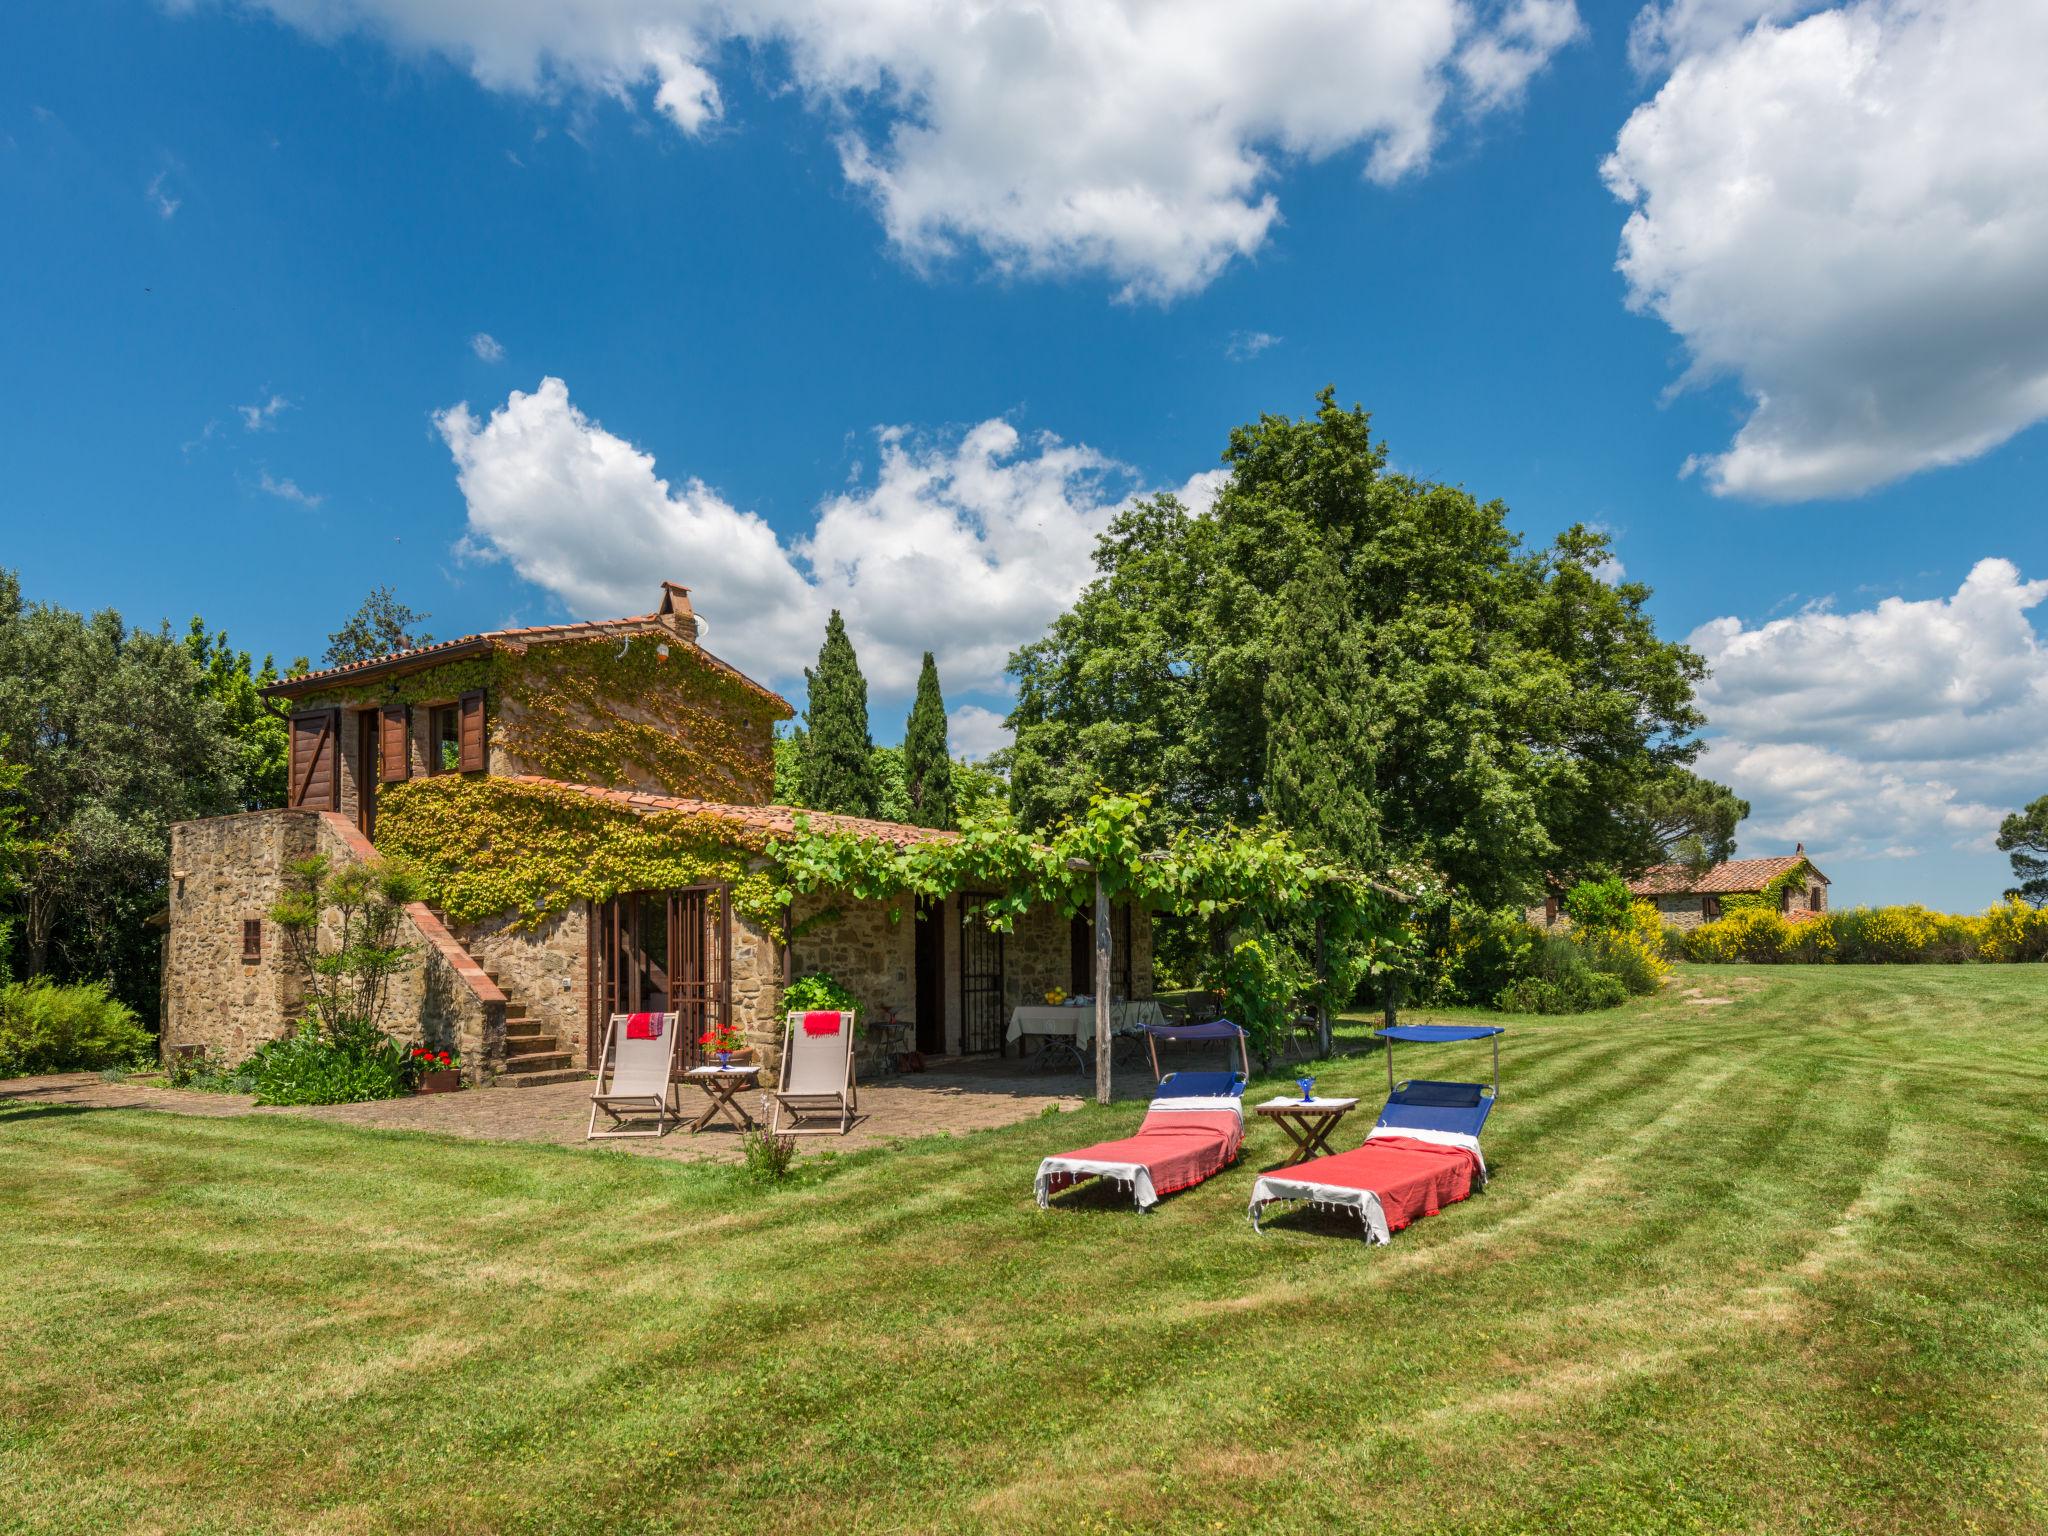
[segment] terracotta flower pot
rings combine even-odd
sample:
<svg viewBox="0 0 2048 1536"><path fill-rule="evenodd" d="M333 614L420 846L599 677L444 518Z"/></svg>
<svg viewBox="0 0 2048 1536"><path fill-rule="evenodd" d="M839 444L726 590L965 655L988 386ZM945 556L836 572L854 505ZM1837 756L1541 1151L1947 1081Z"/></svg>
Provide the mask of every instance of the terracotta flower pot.
<svg viewBox="0 0 2048 1536"><path fill-rule="evenodd" d="M415 1091L420 1094L444 1093L458 1091L461 1086L459 1069L450 1068L427 1071L420 1074Z"/></svg>

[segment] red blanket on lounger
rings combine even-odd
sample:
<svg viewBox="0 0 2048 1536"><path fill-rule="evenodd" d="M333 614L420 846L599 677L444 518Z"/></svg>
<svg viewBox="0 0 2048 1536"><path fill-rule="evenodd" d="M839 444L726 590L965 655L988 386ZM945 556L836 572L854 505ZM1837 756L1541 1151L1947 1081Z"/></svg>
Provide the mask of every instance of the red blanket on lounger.
<svg viewBox="0 0 2048 1536"><path fill-rule="evenodd" d="M1154 1110L1149 1112L1137 1135L1074 1150L1060 1160L1081 1163L1132 1164L1143 1166L1149 1174L1154 1193L1161 1196L1201 1183L1233 1161L1242 1143L1242 1117L1229 1110ZM1049 1189L1055 1192L1092 1175L1061 1171L1051 1174Z"/></svg>
<svg viewBox="0 0 2048 1536"><path fill-rule="evenodd" d="M1437 1214L1442 1206L1467 1199L1480 1166L1477 1156L1465 1148L1398 1136L1377 1136L1352 1151L1324 1157L1274 1173L1276 1179L1370 1191L1378 1197L1390 1231L1400 1231L1419 1217Z"/></svg>

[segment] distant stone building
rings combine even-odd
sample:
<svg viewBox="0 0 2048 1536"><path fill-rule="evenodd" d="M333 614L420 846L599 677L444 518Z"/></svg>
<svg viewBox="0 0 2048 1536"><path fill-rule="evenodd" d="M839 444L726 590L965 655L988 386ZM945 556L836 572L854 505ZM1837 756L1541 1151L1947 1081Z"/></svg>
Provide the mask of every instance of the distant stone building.
<svg viewBox="0 0 2048 1536"><path fill-rule="evenodd" d="M1789 920L1798 920L1827 911L1828 878L1811 863L1800 843L1792 855L1724 861L1698 873L1684 865L1656 865L1628 883L1633 896L1654 903L1661 921L1668 926L1688 929L1721 917L1724 899L1733 896L1761 896L1778 881L1778 911ZM1553 892L1542 905L1527 909L1527 921L1543 927L1567 924L1560 893ZM1799 879L1782 880L1795 873Z"/></svg>
<svg viewBox="0 0 2048 1536"><path fill-rule="evenodd" d="M436 903L409 910L412 965L392 989L394 1032L462 1052L466 1075L520 1085L579 1075L595 1065L612 1012L680 1011L690 1048L710 1018L730 1019L769 1064L780 1045L781 990L792 977L824 970L859 997L864 1023L898 1022L893 1046L941 1055L1003 1052L1010 1009L1057 986L1081 992L1092 976L1093 921L1034 906L1000 934L976 915L989 893L961 890L919 901L914 918L877 902L817 891L769 913L761 909L762 844L794 832L797 812L772 800L774 724L794 713L787 701L702 649L687 589L665 582L658 611L638 617L490 632L288 679L267 690L291 715L288 805L174 827L161 1048L201 1047L233 1061L284 1031L299 1014L305 979L294 973L268 915L292 863L318 853L337 866L371 858L430 826L444 851ZM1150 914L1123 905L1112 914L1116 994L1147 997L1153 988ZM805 812L813 826L901 845L956 836L952 832ZM539 851L600 898L555 901L515 878Z"/></svg>

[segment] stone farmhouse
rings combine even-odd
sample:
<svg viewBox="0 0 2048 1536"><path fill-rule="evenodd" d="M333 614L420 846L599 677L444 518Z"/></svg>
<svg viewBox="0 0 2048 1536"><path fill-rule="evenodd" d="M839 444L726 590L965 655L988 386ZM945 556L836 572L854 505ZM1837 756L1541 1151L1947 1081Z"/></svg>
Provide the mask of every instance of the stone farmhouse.
<svg viewBox="0 0 2048 1536"><path fill-rule="evenodd" d="M1775 889L1779 913L1791 921L1826 912L1829 880L1808 860L1801 842L1792 855L1723 861L1697 873L1680 864L1653 866L1628 884L1634 897L1653 902L1664 925L1686 929L1720 918L1725 897L1759 897ZM1525 914L1529 922L1548 927L1569 922L1562 914L1560 894L1552 892L1541 907L1532 907Z"/></svg>
<svg viewBox="0 0 2048 1536"><path fill-rule="evenodd" d="M794 714L789 702L701 648L687 588L665 582L657 611L639 617L492 631L288 679L268 691L291 714L288 805L181 824L173 829L162 1038L164 1054L198 1046L237 1061L298 1018L303 990L267 915L293 862L317 852L337 866L394 851L421 864L434 899L408 909L410 965L393 989L393 1033L461 1051L469 1079L515 1085L564 1080L594 1067L610 1013L676 1009L691 1047L711 1018L729 1017L771 1067L781 1034L781 991L793 977L823 970L859 997L868 1050L916 1048L931 1057L1003 1052L1010 1009L1055 987L1083 992L1093 965L1092 920L1036 906L999 934L976 916L988 893L959 890L904 911L818 891L765 910L762 847L808 815L813 824L904 845L953 833L796 811L773 801L773 729ZM1112 913L1117 994L1140 998L1152 992L1150 916L1122 905Z"/></svg>

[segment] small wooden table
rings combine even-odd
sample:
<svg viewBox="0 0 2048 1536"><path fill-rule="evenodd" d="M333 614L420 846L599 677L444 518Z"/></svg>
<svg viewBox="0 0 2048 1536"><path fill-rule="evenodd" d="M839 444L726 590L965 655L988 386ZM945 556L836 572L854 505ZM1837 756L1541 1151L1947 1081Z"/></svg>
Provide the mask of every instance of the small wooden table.
<svg viewBox="0 0 2048 1536"><path fill-rule="evenodd" d="M1296 1154L1284 1160L1281 1166L1293 1166L1328 1150L1329 1138L1343 1117L1356 1107L1359 1101L1355 1098L1318 1098L1308 1099L1280 1097L1255 1106L1257 1114L1277 1122L1295 1144Z"/></svg>
<svg viewBox="0 0 2048 1536"><path fill-rule="evenodd" d="M757 1086L760 1068L754 1065L735 1065L723 1067L710 1065L693 1068L684 1074L686 1079L700 1087L710 1099L703 1112L687 1127L692 1136L705 1128L716 1117L722 1115L743 1132L755 1128L756 1122L735 1098L741 1090Z"/></svg>

